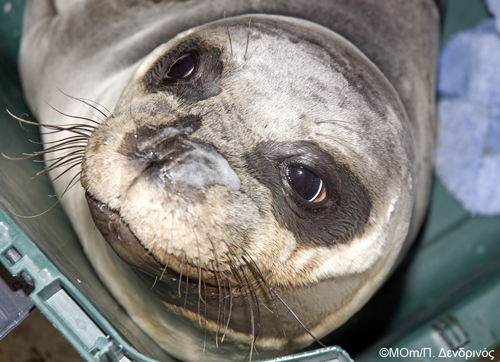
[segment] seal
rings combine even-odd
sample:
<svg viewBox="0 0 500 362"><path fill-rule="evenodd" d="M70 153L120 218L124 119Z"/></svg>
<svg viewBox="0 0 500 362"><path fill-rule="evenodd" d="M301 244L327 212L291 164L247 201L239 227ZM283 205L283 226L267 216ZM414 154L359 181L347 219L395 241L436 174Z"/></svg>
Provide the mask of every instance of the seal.
<svg viewBox="0 0 500 362"><path fill-rule="evenodd" d="M44 135L47 170L57 177L55 188L91 263L119 303L159 345L180 360L238 360L276 356L304 347L338 327L359 310L385 280L413 240L424 216L429 194L434 124L434 76L438 39L438 11L432 0L398 1L353 0L289 1L103 1L92 0L70 1L27 1L20 62L22 82L27 102L44 126L54 131Z"/></svg>

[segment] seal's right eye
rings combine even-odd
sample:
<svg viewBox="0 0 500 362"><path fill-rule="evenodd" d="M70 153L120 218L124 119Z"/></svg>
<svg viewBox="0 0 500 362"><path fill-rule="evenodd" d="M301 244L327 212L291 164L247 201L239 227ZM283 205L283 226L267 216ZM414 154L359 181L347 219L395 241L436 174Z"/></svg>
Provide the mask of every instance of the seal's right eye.
<svg viewBox="0 0 500 362"><path fill-rule="evenodd" d="M167 73L167 77L175 79L185 79L193 73L195 66L195 60L192 54L186 54L182 56L172 65Z"/></svg>
<svg viewBox="0 0 500 362"><path fill-rule="evenodd" d="M326 200L326 190L322 179L310 170L301 166L289 166L287 172L288 181L298 195L309 202L317 203Z"/></svg>

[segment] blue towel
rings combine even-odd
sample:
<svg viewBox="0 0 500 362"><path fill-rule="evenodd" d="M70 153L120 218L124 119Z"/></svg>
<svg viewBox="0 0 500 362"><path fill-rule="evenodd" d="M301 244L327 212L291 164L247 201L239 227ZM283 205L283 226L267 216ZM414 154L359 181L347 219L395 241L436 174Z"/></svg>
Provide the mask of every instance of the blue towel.
<svg viewBox="0 0 500 362"><path fill-rule="evenodd" d="M495 18L496 20L496 25L499 32L500 32L500 1L498 0L486 0L486 2L490 11Z"/></svg>
<svg viewBox="0 0 500 362"><path fill-rule="evenodd" d="M491 12L497 18L485 20L474 29L461 32L448 43L440 55L438 77L438 90L442 97L438 105L440 125L436 154L436 172L445 186L463 205L466 210L473 214L490 215L500 215L500 0L486 0Z"/></svg>

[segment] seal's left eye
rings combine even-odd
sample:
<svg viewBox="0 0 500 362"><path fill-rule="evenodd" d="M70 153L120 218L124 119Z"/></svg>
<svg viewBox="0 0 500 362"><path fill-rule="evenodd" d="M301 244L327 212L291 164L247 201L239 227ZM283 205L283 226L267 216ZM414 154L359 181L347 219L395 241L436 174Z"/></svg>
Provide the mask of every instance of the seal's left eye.
<svg viewBox="0 0 500 362"><path fill-rule="evenodd" d="M324 185L322 179L310 170L301 166L289 166L287 174L289 182L296 192L304 199L310 202L320 202L326 199L326 190Z"/></svg>
<svg viewBox="0 0 500 362"><path fill-rule="evenodd" d="M193 73L195 66L195 60L192 54L185 54L178 59L170 68L167 74L168 77L176 79L184 79Z"/></svg>

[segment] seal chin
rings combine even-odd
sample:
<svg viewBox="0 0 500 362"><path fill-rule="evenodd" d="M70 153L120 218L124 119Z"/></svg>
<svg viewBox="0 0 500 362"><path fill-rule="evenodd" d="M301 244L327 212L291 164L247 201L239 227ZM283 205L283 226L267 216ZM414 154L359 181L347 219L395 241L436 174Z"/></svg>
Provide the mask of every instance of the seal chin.
<svg viewBox="0 0 500 362"><path fill-rule="evenodd" d="M97 227L105 239L115 252L126 262L138 270L146 273L153 277L157 278L161 281L170 279L174 281L181 279L183 276L190 279L190 289L197 290L199 282L203 281L204 290L210 293L216 293L221 288L214 273L210 271L177 259L178 258L170 254L168 257L168 265L157 260L153 254L146 248L134 234L118 212L109 208L103 203L86 193L86 197L92 218ZM239 284L231 278L227 278L224 285L221 287L226 288L230 285L235 287Z"/></svg>

